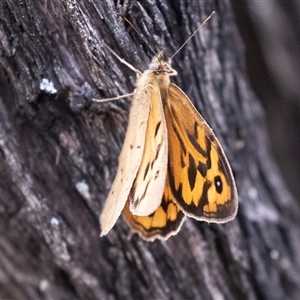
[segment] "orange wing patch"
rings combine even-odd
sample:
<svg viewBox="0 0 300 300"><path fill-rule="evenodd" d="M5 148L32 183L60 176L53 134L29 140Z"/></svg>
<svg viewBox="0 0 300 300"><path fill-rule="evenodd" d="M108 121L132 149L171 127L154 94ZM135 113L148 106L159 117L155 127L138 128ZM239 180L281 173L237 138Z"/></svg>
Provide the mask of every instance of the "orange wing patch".
<svg viewBox="0 0 300 300"><path fill-rule="evenodd" d="M169 145L168 172L170 188L177 203L187 215L198 220L221 223L231 220L235 217L237 210L237 193L232 173L225 155L212 131L202 117L196 110L188 98L177 86L170 84L168 101L164 105L165 114L167 125Z"/></svg>
<svg viewBox="0 0 300 300"><path fill-rule="evenodd" d="M157 238L165 240L171 236L176 234L179 230L184 220L185 216L184 214L177 205L168 184L168 180L166 180L166 185L163 196L162 201L160 205L151 215L147 216L139 216L132 214L129 208L129 202L128 200L122 212L126 221L132 229L141 235L144 239L149 240L153 240Z"/></svg>

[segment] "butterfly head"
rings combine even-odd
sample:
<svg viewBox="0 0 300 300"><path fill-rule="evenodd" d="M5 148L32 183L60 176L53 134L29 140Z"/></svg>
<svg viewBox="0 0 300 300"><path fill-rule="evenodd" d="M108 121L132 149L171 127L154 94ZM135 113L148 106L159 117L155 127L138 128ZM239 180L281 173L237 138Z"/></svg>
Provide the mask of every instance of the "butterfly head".
<svg viewBox="0 0 300 300"><path fill-rule="evenodd" d="M162 73L167 74L170 76L175 76L177 75L177 71L172 68L171 65L171 60L165 61L163 51L160 51L158 54L153 57L152 61L149 66L149 69L156 73L157 75Z"/></svg>

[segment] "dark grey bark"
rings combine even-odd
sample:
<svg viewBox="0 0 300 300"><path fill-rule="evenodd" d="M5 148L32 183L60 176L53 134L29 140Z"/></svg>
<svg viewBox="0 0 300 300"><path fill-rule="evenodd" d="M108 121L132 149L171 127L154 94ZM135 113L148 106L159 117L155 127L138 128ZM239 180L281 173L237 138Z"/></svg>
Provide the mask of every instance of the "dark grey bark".
<svg viewBox="0 0 300 300"><path fill-rule="evenodd" d="M0 113L0 299L300 299L300 240L299 207L286 188L270 155L264 121L264 114L245 77L244 48L235 25L229 1L142 1L121 1L116 4L111 1L29 1L19 2L6 0L1 2ZM117 159L125 133L130 102L126 100L104 104L91 103L92 97L103 98L130 92L134 89L135 74L117 61L103 46L102 39L131 64L141 70L145 69L152 55L135 32L126 25L118 13L126 15L140 30L155 50L164 49L168 57L187 39L196 27L213 9L218 13L174 59L173 65L179 74L174 80L189 96L214 130L220 140L231 163L238 187L240 204L237 218L228 224L218 225L187 220L178 235L166 241L149 243L132 234L121 217L108 236L100 239L98 218L117 167Z"/></svg>
<svg viewBox="0 0 300 300"><path fill-rule="evenodd" d="M288 185L291 190L300 203L300 186L299 182L300 174L300 137L299 133L300 123L300 44L298 40L300 29L299 13L300 9L300 1L273 1L269 2L261 1L250 1L232 1L232 2L240 32L246 45L247 58L246 62L250 81L253 89L260 99L266 111L266 116L270 138L272 148Z"/></svg>

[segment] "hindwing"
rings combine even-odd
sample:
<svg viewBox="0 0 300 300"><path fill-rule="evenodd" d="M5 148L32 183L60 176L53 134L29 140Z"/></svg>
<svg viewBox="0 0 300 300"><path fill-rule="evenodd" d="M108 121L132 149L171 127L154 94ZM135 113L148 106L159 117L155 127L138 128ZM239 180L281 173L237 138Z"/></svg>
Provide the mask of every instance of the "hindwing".
<svg viewBox="0 0 300 300"><path fill-rule="evenodd" d="M151 214L147 216L139 216L132 214L129 208L129 203L127 202L122 213L126 221L134 231L140 234L144 239L149 240L153 240L157 238L164 240L171 236L176 234L179 230L185 218L185 216L176 203L168 184L168 179L167 179L161 203L157 209Z"/></svg>

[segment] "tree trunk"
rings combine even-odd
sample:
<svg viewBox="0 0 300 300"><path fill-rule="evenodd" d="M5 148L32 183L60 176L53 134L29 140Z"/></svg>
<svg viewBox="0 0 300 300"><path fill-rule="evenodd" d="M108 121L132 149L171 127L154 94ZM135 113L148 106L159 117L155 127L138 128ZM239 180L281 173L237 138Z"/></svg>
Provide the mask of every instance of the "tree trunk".
<svg viewBox="0 0 300 300"><path fill-rule="evenodd" d="M300 43L298 43L300 27L300 2L298 1L232 1L236 14L237 22L246 45L247 51L247 67L250 81L253 89L260 99L266 111L266 116L271 143L272 148L289 187L300 204L300 186L299 182L300 174L300 157L299 153L300 145L300 137L299 133L300 123Z"/></svg>
<svg viewBox="0 0 300 300"><path fill-rule="evenodd" d="M1 29L0 106L0 299L300 299L300 209L284 184L270 153L265 128L263 110L250 88L246 78L244 64L244 48L233 20L233 15L229 1L149 1L118 1L117 6L111 1L19 1L3 0L0 5ZM100 104L92 102L92 98L108 98L133 91L136 78L134 73L115 59L103 45L102 39L123 58L141 71L145 70L153 54L141 39L124 21L120 14L131 20L155 51L163 49L169 58L214 9L217 13L201 30L173 59L173 67L179 72L174 82L184 90L214 130L224 148L232 167L239 191L239 210L236 219L223 225L210 224L187 219L178 234L165 241L146 242L131 231L121 217L107 236L99 238L98 216L102 209L117 168L117 161L126 129L130 99Z"/></svg>

